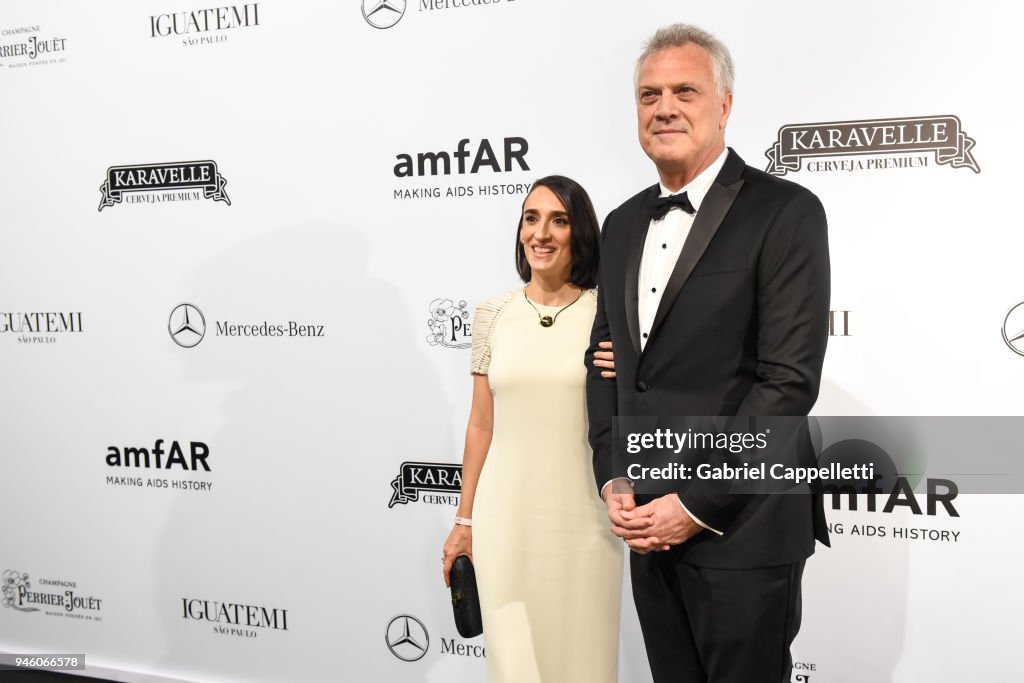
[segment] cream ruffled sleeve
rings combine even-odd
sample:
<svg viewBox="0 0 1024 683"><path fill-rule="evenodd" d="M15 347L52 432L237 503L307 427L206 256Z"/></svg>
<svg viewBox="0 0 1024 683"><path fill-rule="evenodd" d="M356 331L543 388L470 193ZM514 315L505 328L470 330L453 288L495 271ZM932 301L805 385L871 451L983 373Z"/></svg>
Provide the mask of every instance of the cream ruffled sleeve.
<svg viewBox="0 0 1024 683"><path fill-rule="evenodd" d="M486 300L476 308L473 321L471 360L471 374L487 375L491 357L491 342L492 332L503 310L516 294L521 294L522 289L517 289L500 296Z"/></svg>

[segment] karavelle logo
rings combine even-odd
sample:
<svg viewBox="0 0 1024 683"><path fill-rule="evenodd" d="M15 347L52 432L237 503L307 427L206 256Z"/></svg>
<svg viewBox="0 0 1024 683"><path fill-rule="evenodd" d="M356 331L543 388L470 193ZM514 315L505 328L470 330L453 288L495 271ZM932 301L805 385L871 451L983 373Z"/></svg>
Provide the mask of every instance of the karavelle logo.
<svg viewBox="0 0 1024 683"><path fill-rule="evenodd" d="M434 504L450 504L457 505L462 485L462 465L453 463L405 462L401 464L399 475L392 480L391 485L393 492L388 505L389 510L396 505L420 501L420 493L431 492L441 495L426 495L423 502Z"/></svg>
<svg viewBox="0 0 1024 683"><path fill-rule="evenodd" d="M201 311L196 306L186 303L175 306L170 315L168 325L168 331L172 340L182 348L191 348L199 344L205 335L206 327L205 319Z"/></svg>
<svg viewBox="0 0 1024 683"><path fill-rule="evenodd" d="M394 656L403 661L412 662L419 660L425 655L429 647L429 635L423 623L418 619L410 615L398 615L389 622L386 630L385 641L389 650Z"/></svg>
<svg viewBox="0 0 1024 683"><path fill-rule="evenodd" d="M106 179L100 187L102 198L97 210L124 202L132 204L143 203L150 204L207 199L222 202L230 207L231 203L225 190L227 181L220 173L216 162L212 160L114 166L107 168Z"/></svg>
<svg viewBox="0 0 1024 683"><path fill-rule="evenodd" d="M928 116L790 124L780 127L777 141L764 153L769 161L766 171L771 174L781 176L804 169L811 172L865 170L927 167L932 158L939 165L946 165L952 168L967 168L978 174L981 170L972 153L976 141L965 133L960 119L953 115ZM875 157L868 159L857 158L864 155ZM821 162L822 158L839 158Z"/></svg>
<svg viewBox="0 0 1024 683"><path fill-rule="evenodd" d="M406 9L406 0L362 0L361 7L363 16L367 23L378 29L386 29L390 28L399 22L403 16Z"/></svg>

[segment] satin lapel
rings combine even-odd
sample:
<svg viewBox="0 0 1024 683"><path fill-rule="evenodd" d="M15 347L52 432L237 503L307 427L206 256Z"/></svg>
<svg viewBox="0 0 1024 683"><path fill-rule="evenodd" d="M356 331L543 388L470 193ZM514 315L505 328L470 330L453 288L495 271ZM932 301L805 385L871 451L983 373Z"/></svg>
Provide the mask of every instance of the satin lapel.
<svg viewBox="0 0 1024 683"><path fill-rule="evenodd" d="M715 182L709 190L696 216L679 257L663 293L651 330L648 348L673 303L713 238L733 203L744 181L740 178L728 186Z"/></svg>
<svg viewBox="0 0 1024 683"><path fill-rule="evenodd" d="M630 232L626 257L625 284L625 308L628 329L633 346L638 357L641 353L638 310L638 293L639 271L646 237L650 224L650 207L659 194L659 187L656 185L648 190L633 215L627 218Z"/></svg>

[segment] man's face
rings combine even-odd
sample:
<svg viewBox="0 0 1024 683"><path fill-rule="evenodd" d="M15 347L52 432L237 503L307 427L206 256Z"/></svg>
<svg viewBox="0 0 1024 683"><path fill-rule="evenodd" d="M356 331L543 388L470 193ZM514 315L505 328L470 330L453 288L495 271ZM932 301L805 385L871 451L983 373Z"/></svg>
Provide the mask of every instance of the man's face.
<svg viewBox="0 0 1024 683"><path fill-rule="evenodd" d="M650 55L641 65L638 76L637 93L638 134L641 146L663 174L693 173L709 164L724 148L724 130L731 109L732 93L718 95L710 57L704 49L694 44L688 44L682 47L669 48Z"/></svg>

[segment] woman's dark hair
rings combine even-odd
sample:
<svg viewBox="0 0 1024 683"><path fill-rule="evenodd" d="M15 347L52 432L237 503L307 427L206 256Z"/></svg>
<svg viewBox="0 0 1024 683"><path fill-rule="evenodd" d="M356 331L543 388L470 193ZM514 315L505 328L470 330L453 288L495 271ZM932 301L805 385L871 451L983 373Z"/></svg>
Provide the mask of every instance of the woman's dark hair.
<svg viewBox="0 0 1024 683"><path fill-rule="evenodd" d="M565 208L570 226L570 245L572 260L572 266L569 278L569 283L584 289L590 289L596 286L599 266L599 250L600 228L590 198L584 189L572 179L557 175L550 175L534 182L530 192L539 187L546 187L557 197ZM517 271L524 282L529 282L533 275L519 234L522 223L522 214L517 224L515 245Z"/></svg>

